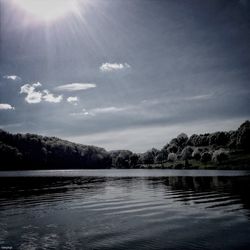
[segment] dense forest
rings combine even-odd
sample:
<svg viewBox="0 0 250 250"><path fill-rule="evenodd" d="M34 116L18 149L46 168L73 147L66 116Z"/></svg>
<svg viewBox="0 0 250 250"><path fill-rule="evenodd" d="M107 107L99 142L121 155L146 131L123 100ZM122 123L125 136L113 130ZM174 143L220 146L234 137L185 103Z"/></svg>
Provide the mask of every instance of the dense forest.
<svg viewBox="0 0 250 250"><path fill-rule="evenodd" d="M110 168L227 168L232 169L236 168L250 169L250 121L246 121L235 131L210 133L197 135L197 133L189 137L183 133L174 138L161 149L157 149L153 148L144 153L138 154L132 152L128 150L122 150L106 151L105 149L93 146L82 145L59 139L55 137L49 137L32 134L12 134L0 129L0 155L1 165L0 170L35 169L87 169Z"/></svg>

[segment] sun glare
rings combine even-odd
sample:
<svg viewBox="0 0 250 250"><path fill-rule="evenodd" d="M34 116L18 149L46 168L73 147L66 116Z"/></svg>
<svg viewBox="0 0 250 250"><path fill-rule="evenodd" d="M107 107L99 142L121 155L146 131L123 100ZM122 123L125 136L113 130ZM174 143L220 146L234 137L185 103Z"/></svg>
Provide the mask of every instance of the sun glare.
<svg viewBox="0 0 250 250"><path fill-rule="evenodd" d="M33 17L46 22L52 21L65 16L70 13L75 12L77 9L77 4L76 0L14 0L15 4L29 14L33 16Z"/></svg>

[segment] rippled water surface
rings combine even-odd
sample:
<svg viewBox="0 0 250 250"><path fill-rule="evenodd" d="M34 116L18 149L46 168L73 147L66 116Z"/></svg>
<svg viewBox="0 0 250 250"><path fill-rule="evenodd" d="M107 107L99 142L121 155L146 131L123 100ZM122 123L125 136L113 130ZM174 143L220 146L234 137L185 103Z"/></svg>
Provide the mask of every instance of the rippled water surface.
<svg viewBox="0 0 250 250"><path fill-rule="evenodd" d="M154 171L142 170L138 171L126 170L120 171L106 170L101 172L95 171L80 174L73 171L52 171L36 173L29 171L21 177L19 172L6 173L0 173L0 248L9 247L26 250L39 249L250 249L250 177L247 172L213 171Z"/></svg>

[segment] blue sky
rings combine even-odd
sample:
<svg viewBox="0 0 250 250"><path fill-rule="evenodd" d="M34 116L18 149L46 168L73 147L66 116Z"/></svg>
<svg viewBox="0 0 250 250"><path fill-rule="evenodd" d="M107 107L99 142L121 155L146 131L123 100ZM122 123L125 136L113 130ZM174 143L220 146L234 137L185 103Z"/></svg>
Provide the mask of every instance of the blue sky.
<svg viewBox="0 0 250 250"><path fill-rule="evenodd" d="M0 36L0 127L11 132L27 132L55 136L86 144L92 144L110 149L131 149L139 153L153 147L161 147L182 131L188 134L236 129L244 120L249 119L250 109L249 87L250 73L250 2L246 0L188 0L115 0L71 0L75 8L67 7L67 11L60 16L56 16L52 9L58 9L58 1L53 1L53 6L45 4L40 12L32 12L29 3L25 8L15 0L0 0L1 7ZM54 15L52 20L44 20L45 13ZM24 0L35 3L41 0Z"/></svg>

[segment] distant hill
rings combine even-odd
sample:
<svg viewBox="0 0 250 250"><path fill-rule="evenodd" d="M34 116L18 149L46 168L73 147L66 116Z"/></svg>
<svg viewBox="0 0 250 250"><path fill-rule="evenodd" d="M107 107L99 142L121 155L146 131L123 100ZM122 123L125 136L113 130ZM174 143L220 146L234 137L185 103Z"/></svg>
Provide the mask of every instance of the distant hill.
<svg viewBox="0 0 250 250"><path fill-rule="evenodd" d="M19 169L57 169L102 168L108 168L111 164L111 159L109 153L103 148L82 145L59 139L55 137L45 137L33 134L10 134L0 129L0 147L1 169L6 169L10 170Z"/></svg>
<svg viewBox="0 0 250 250"><path fill-rule="evenodd" d="M99 147L84 145L74 143L54 137L48 137L32 134L12 134L0 129L0 155L1 165L0 170L40 169L82 169L125 168L204 168L224 168L222 167L233 168L237 165L240 168L250 168L250 159L249 155L250 147L250 121L246 121L235 131L210 133L197 135L195 134L190 137L183 133L174 138L160 150L154 148L142 154L137 154L127 150L120 150L108 151Z"/></svg>

